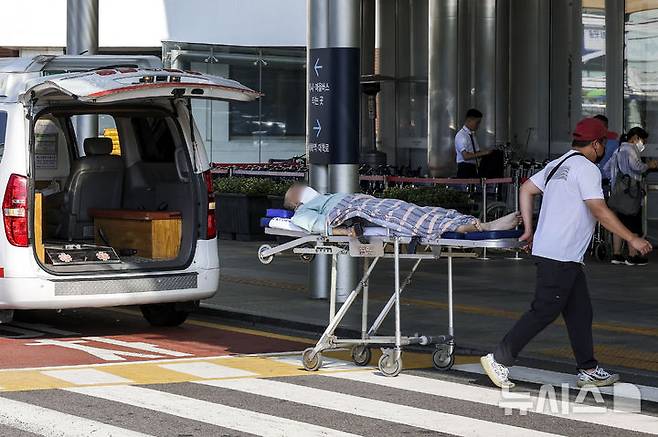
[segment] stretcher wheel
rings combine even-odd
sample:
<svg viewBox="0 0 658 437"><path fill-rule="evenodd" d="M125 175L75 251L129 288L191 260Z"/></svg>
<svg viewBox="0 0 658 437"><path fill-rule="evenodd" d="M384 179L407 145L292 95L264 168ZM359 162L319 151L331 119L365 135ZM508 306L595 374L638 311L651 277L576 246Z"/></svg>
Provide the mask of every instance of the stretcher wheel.
<svg viewBox="0 0 658 437"><path fill-rule="evenodd" d="M355 364L359 366L364 366L368 365L372 357L372 353L370 348L369 348L364 345L356 345L352 347L351 352L352 359Z"/></svg>
<svg viewBox="0 0 658 437"><path fill-rule="evenodd" d="M272 249L270 245L264 244L263 246L262 244L258 250L258 257L260 262L265 265L269 264L273 261L274 257L273 255L266 257L262 255L262 252Z"/></svg>
<svg viewBox="0 0 658 437"><path fill-rule="evenodd" d="M393 354L384 353L379 360L378 367L380 371L384 376L391 377L395 377L401 372L402 368L402 360L398 359L396 360Z"/></svg>
<svg viewBox="0 0 658 437"><path fill-rule="evenodd" d="M322 357L321 353L317 353L314 357L313 354L314 348L307 348L302 355L302 363L305 370L310 371L317 371L322 365Z"/></svg>
<svg viewBox="0 0 658 437"><path fill-rule="evenodd" d="M301 254L300 257L304 262L310 262L314 259L315 255L313 254L308 254L304 253L306 254Z"/></svg>
<svg viewBox="0 0 658 437"><path fill-rule="evenodd" d="M445 344L438 346L432 355L432 359L433 367L438 370L443 371L449 370L454 364L455 359L454 354L450 352L452 348L454 352L454 345Z"/></svg>

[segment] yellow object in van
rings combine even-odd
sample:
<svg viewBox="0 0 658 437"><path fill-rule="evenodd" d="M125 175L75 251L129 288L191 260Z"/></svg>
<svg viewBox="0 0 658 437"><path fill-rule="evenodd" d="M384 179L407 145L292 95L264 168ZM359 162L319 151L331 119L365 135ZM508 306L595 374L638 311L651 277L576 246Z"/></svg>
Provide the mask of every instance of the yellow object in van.
<svg viewBox="0 0 658 437"><path fill-rule="evenodd" d="M113 148L111 154L119 156L121 155L121 149L118 134L117 128L104 128L102 136L111 138L112 140Z"/></svg>

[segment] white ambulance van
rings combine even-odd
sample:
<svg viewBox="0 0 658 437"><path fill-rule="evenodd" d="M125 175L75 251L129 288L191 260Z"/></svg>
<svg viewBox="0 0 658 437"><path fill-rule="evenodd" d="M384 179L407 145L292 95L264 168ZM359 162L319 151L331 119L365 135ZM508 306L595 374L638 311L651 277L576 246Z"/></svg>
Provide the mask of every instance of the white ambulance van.
<svg viewBox="0 0 658 437"><path fill-rule="evenodd" d="M0 58L0 194L4 231L0 231L0 314L3 322L11 321L15 309L53 309L139 305L145 318L155 326L174 326L183 322L200 300L212 296L218 288L219 270L212 184L207 155L191 114L191 98L246 102L259 98L259 94L237 82L204 74L162 68L158 58L146 56L40 56L33 58ZM86 137L75 129L85 117L101 126Z"/></svg>

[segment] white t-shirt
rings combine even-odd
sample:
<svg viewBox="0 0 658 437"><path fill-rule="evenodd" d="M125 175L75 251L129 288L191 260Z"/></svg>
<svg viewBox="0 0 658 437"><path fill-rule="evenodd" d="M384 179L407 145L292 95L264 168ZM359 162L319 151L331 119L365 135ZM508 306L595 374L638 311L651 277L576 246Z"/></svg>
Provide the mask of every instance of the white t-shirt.
<svg viewBox="0 0 658 437"><path fill-rule="evenodd" d="M480 151L480 148L478 144L476 134L467 127L463 125L463 128L458 131L455 137L456 162L459 163L465 162L466 163L477 164L475 159L468 160L464 159L463 154L465 152L473 153L473 148L475 148L475 151ZM471 134L472 136L473 142L471 142Z"/></svg>
<svg viewBox="0 0 658 437"><path fill-rule="evenodd" d="M582 263L585 253L593 235L596 220L585 203L586 200L604 198L601 185L601 173L596 165L583 156L571 157L560 166L547 185L545 181L553 168L567 156L576 152L570 151L561 157L551 162L541 171L531 177L531 181L544 193L537 229L535 233L532 254L537 256L565 262L577 262Z"/></svg>

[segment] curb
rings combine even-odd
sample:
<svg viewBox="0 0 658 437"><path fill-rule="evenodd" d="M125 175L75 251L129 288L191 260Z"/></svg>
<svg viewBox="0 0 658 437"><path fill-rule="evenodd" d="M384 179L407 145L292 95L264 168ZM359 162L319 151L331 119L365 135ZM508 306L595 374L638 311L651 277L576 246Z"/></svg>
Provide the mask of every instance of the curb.
<svg viewBox="0 0 658 437"><path fill-rule="evenodd" d="M196 313L220 317L224 319L246 323L253 326L260 327L272 327L301 332L310 339L314 339L323 333L326 328L325 326L310 323L294 321L248 313L234 311L228 310L216 305L202 303ZM361 335L360 331L346 328L337 328L335 332L338 336L345 337L357 337Z"/></svg>

